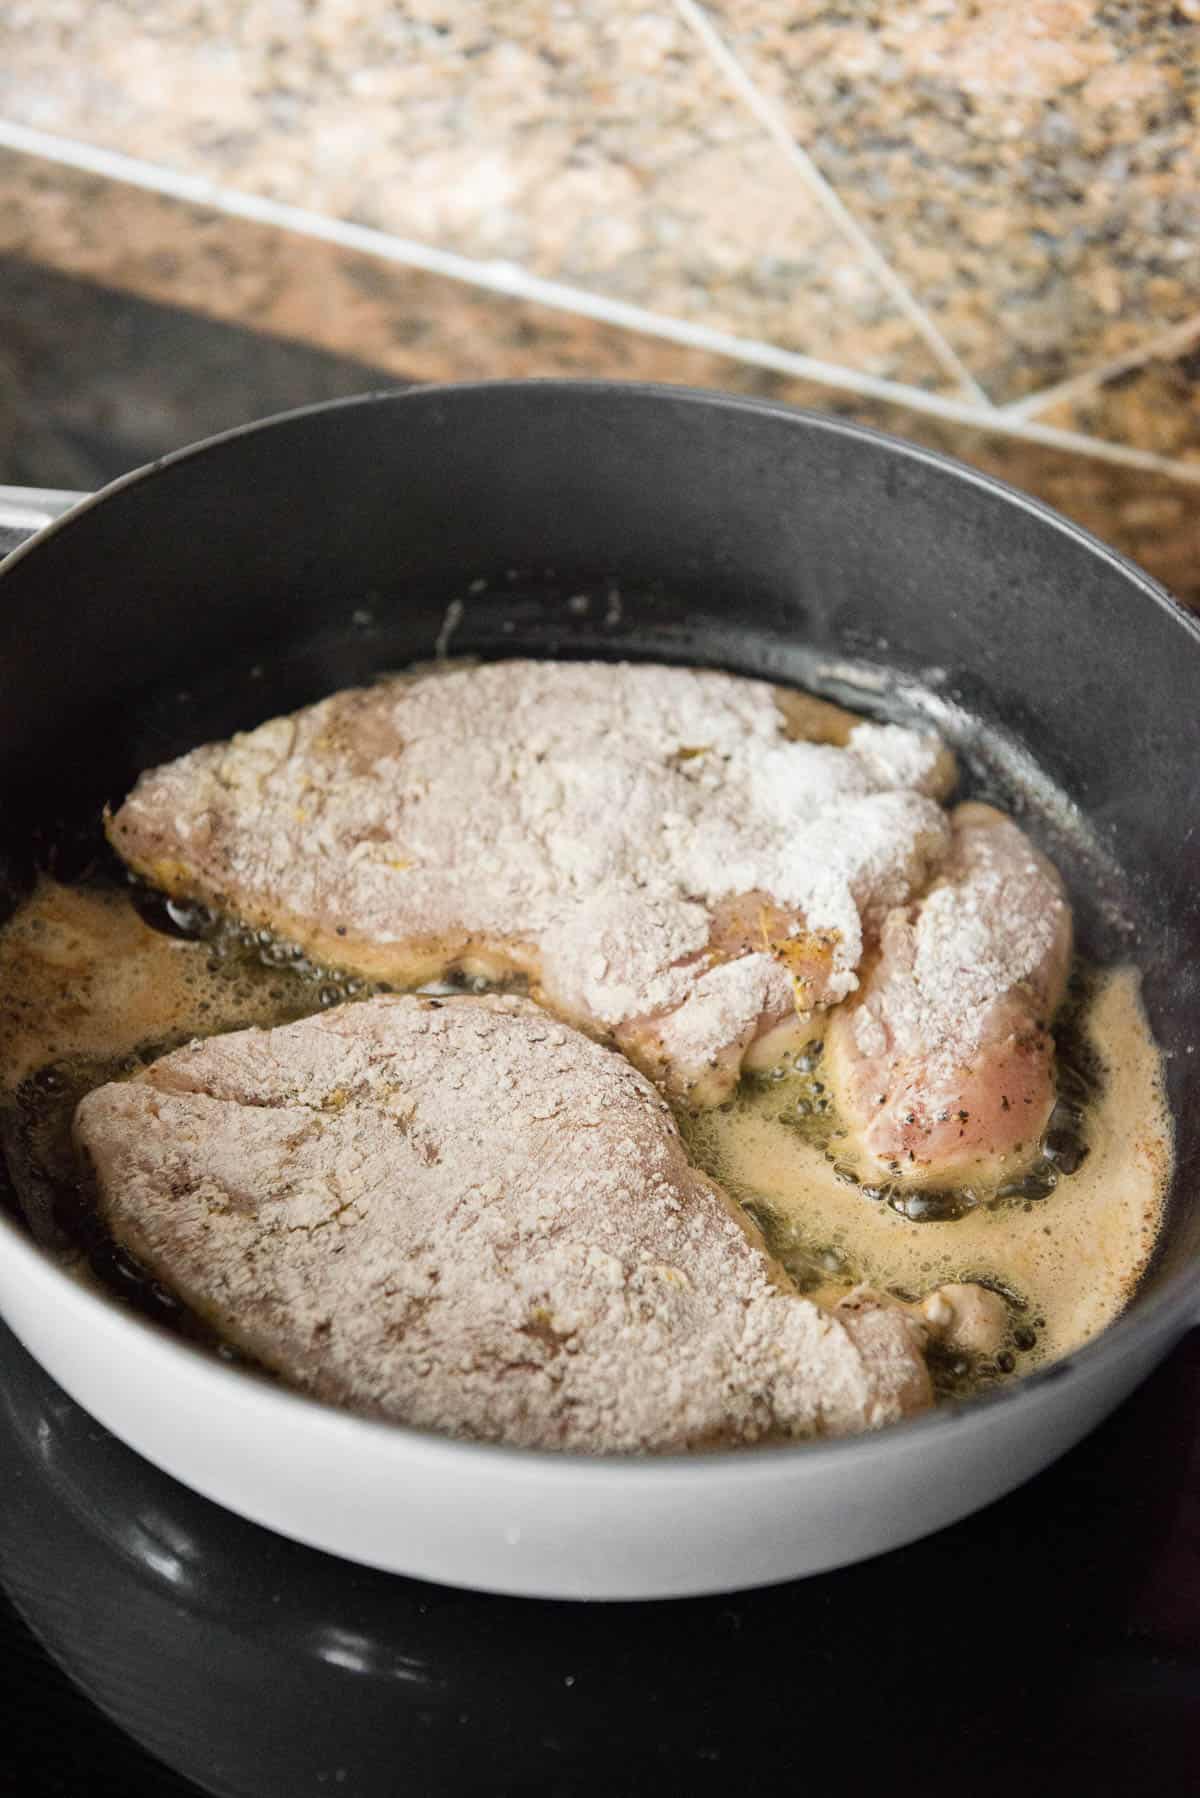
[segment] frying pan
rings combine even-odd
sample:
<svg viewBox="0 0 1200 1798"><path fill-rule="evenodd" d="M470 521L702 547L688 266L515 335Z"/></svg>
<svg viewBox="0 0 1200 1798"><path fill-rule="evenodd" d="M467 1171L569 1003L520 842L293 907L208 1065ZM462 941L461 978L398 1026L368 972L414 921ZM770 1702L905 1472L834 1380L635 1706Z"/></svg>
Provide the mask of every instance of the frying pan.
<svg viewBox="0 0 1200 1798"><path fill-rule="evenodd" d="M16 893L35 838L55 835L60 868L143 766L380 670L443 654L620 656L707 664L812 686L878 715L929 718L959 749L968 788L1013 807L1066 872L1085 951L1139 962L1150 1023L1163 1049L1178 1140L1168 1217L1152 1267L1128 1312L1091 1345L1014 1386L864 1438L691 1457L590 1459L455 1442L338 1413L227 1366L72 1281L12 1218L0 1217L0 1312L54 1379L119 1437L196 1490L275 1530L357 1561L453 1584L537 1596L625 1598L694 1594L767 1583L857 1560L927 1533L1003 1494L1079 1439L1142 1379L1200 1314L1200 837L1193 812L1200 780L1200 627L1137 569L1046 508L948 459L830 418L718 395L612 384L520 382L410 390L306 409L204 443L117 482L19 550L0 571L0 846Z"/></svg>

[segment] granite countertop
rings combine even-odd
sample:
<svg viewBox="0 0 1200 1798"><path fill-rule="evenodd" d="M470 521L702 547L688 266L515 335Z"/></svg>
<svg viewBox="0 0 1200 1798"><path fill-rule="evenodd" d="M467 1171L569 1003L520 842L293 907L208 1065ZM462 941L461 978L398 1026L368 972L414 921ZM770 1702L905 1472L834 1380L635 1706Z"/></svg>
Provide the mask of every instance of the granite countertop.
<svg viewBox="0 0 1200 1798"><path fill-rule="evenodd" d="M785 0L711 0L710 9L762 88L782 106L792 130L911 285L994 400L1005 402L1126 351L1147 334L1200 308L1200 0L1158 5L1106 3L1102 0L972 0L910 0L900 7L870 0L850 8Z"/></svg>
<svg viewBox="0 0 1200 1798"><path fill-rule="evenodd" d="M634 0L480 0L466 8L422 0L375 10L349 0L200 0L130 8L119 0L22 0L0 18L0 114L477 258L512 260L530 272L918 385L955 384L677 10ZM1159 7L1092 0L977 0L843 7L778 0L713 0L705 11L785 125L994 401L1005 402L1126 351L1149 331L1196 311L1200 292L1200 0Z"/></svg>
<svg viewBox="0 0 1200 1798"><path fill-rule="evenodd" d="M1200 465L1200 323L1184 342L1080 393L1044 408L1039 414L1044 421L1112 441L1134 443L1185 464Z"/></svg>
<svg viewBox="0 0 1200 1798"><path fill-rule="evenodd" d="M729 93L723 78L672 8L623 0L582 0L576 4L491 0L458 7L417 3L382 10L343 5L172 3L131 11L117 0L62 0L8 9L0 18L0 114L485 261L505 259L536 275L921 386L948 379L869 268L796 179L784 156Z"/></svg>
<svg viewBox="0 0 1200 1798"><path fill-rule="evenodd" d="M1200 605L1200 495L1178 480L975 426L936 419L897 402L874 400L516 299L117 184L0 152L0 257L9 256L9 274L0 285L0 428L10 446L4 479L85 487L213 429L340 392L397 381L564 375L661 381L738 391L847 416L961 457L1041 497L1138 560L1188 602ZM1171 366L1190 401L1172 408L1171 419L1195 415L1196 378L1184 357ZM1067 424L1082 405L1107 405L1104 393L1064 407ZM1158 378L1147 370L1124 388L1127 407L1140 381Z"/></svg>
<svg viewBox="0 0 1200 1798"><path fill-rule="evenodd" d="M747 391L845 414L947 450L1035 492L1141 560L1185 598L1200 599L1200 509L1192 476L1200 458L1200 0L1154 7L1123 0L971 0L833 6L818 0L480 0L468 7L427 0L367 9L358 0L18 0L0 11L0 128L33 129L141 159L127 180L83 173L47 156L0 153L0 255L360 364L366 381L573 373L675 381ZM390 234L374 254L149 191L157 168ZM65 354L52 322L17 313L1 351L14 407L24 407L34 337L48 360ZM567 287L558 305L489 290L476 277L494 266ZM681 345L603 313L624 304L701 334ZM1151 470L1078 453L1091 438L1161 459ZM1033 401L1034 431L971 394L966 372L998 406ZM940 417L918 407L965 396L972 416ZM804 365L766 366L795 352L826 365L820 381ZM1034 441L1045 426L1076 434L1078 444ZM196 433L166 405L162 432ZM897 384L893 394L859 391L864 376ZM447 279L443 256L469 259Z"/></svg>

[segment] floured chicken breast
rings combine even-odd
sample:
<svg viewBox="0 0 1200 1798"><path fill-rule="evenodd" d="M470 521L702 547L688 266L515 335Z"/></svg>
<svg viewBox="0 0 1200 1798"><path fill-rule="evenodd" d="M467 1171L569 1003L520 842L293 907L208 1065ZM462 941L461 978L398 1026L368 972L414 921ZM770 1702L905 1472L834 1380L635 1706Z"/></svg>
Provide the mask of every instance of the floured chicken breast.
<svg viewBox="0 0 1200 1798"><path fill-rule="evenodd" d="M664 1100L625 1060L516 997L380 997L277 1028L215 1036L162 1058L134 1079L97 1088L78 1105L75 1136L96 1170L101 1210L113 1235L230 1341L315 1396L419 1427L519 1445L593 1451L667 1450L873 1428L932 1402L918 1324L861 1289L831 1312L795 1295L716 1185L690 1163Z"/></svg>
<svg viewBox="0 0 1200 1798"><path fill-rule="evenodd" d="M1035 1151L1054 1104L1054 1044L1048 1024L1064 992L1071 952L1072 918L1058 874L1011 820L986 804L968 803L955 809L951 850L933 887L918 903L890 911L883 925L880 949L856 996L831 1016L824 1059L840 1112L879 1175L895 1179L968 1178L991 1182Z"/></svg>
<svg viewBox="0 0 1200 1798"><path fill-rule="evenodd" d="M811 1032L811 1014L853 992L860 960L886 914L921 892L950 845L941 798L954 780L953 760L936 736L865 722L754 680L677 667L512 661L350 690L146 774L109 824L112 843L133 868L171 895L199 900L300 945L317 961L409 987L451 971L528 975L534 996L563 1017L615 1042L671 1090L706 1104L727 1096L744 1064L767 1063ZM844 742L795 740L796 731Z"/></svg>

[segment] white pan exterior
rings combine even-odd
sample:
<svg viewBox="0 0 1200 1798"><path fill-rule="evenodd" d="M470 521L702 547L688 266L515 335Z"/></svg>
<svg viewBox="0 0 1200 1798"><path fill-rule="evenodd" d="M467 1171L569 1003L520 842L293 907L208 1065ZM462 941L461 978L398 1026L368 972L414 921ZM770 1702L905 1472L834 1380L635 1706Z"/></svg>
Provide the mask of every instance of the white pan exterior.
<svg viewBox="0 0 1200 1798"><path fill-rule="evenodd" d="M686 1458L592 1459L458 1443L345 1415L226 1366L71 1281L5 1220L0 1220L0 1311L23 1343L70 1395L123 1441L182 1482L241 1515L316 1548L391 1572L494 1592L554 1598L629 1599L696 1595L776 1582L857 1561L925 1535L1000 1497L1075 1443L1144 1378L1191 1321L1181 1305L1160 1307L1159 1328L1130 1340L1121 1324L1059 1374L1034 1379L998 1398L847 1441Z"/></svg>

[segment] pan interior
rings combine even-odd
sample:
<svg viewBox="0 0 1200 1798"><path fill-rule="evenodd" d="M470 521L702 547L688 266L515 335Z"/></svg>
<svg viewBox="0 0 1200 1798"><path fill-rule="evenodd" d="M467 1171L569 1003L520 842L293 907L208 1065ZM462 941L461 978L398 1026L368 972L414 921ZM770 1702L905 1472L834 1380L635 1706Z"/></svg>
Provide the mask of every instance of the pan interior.
<svg viewBox="0 0 1200 1798"><path fill-rule="evenodd" d="M1177 1127L1175 1176L1161 1245L1142 1289L1147 1293L1200 1257L1200 836L1189 823L1200 774L1194 698L1200 666L1200 633L1134 572L1060 520L951 464L831 421L688 393L563 384L518 384L409 393L299 414L204 446L118 489L11 562L0 576L0 655L10 678L0 718L0 844L10 905L39 858L76 874L95 855L100 807L120 799L140 769L334 690L433 656L620 656L713 666L807 687L879 716L928 718L959 751L965 790L1012 809L1066 875L1086 955L1138 963L1150 1024L1167 1057L1169 1099Z"/></svg>
<svg viewBox="0 0 1200 1798"><path fill-rule="evenodd" d="M615 585L528 575L493 586L474 585L468 629L453 600L447 603L439 636L462 662L502 654L625 660L667 659L788 681L877 718L932 726L954 745L962 772L957 797L986 799L1015 815L1061 867L1075 902L1081 953L1100 964L1137 958L1140 937L1137 894L1080 812L1012 736L982 720L932 683L898 672L879 659L824 656L800 645L755 646L742 634L639 628L642 617L654 619L661 596ZM110 713L96 730L94 754L71 759L67 769L46 770L35 801L27 794L25 828L10 837L8 903L13 904L39 866L70 882L122 879L99 822L106 804L116 806L143 769L307 703L343 686L360 684L414 663L406 621L359 604L313 633L158 684L144 693L137 706ZM1147 1287L1160 1278L1170 1250L1160 1248L1145 1279Z"/></svg>

